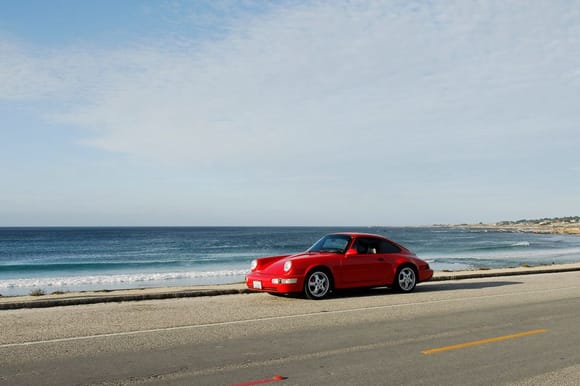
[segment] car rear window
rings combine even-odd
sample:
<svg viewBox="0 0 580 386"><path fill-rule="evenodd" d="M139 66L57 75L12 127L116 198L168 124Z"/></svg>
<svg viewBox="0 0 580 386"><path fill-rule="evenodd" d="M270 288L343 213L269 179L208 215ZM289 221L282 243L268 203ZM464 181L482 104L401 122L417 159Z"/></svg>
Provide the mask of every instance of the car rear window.
<svg viewBox="0 0 580 386"><path fill-rule="evenodd" d="M380 244L380 253L397 253L401 252L401 250L398 246L391 243L385 240L382 240Z"/></svg>

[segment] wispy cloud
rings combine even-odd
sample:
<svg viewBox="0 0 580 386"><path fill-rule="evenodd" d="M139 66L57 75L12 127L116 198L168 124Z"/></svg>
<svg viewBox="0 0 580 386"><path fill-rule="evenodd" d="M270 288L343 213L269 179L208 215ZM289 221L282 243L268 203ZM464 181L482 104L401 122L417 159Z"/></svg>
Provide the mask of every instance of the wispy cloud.
<svg viewBox="0 0 580 386"><path fill-rule="evenodd" d="M252 166L254 174L269 174L274 167L286 172L291 179L311 179L321 170L366 166L369 173L390 173L401 182L411 174L427 180L435 176L451 182L460 174L470 186L478 173L491 179L524 169L539 157L558 158L566 164L577 161L580 77L580 5L570 1L548 1L345 2L325 1L273 6L258 14L241 13L207 41L185 37L130 44L122 50L64 48L60 51L35 51L12 42L0 42L0 98L7 100L59 100L68 102L57 110L48 110L55 120L87 130L85 145L142 159L234 172Z"/></svg>

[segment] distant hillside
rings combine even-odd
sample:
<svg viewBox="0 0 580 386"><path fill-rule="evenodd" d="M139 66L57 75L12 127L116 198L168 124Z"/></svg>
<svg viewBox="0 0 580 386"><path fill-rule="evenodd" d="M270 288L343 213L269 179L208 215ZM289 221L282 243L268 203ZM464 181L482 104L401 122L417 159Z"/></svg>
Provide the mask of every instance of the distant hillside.
<svg viewBox="0 0 580 386"><path fill-rule="evenodd" d="M570 216L566 217L561 217L534 219L523 219L515 221L503 221L492 224L486 224L482 223L476 224L464 224L452 226L457 228L474 229L486 229L504 231L555 234L571 234L580 235L580 216Z"/></svg>
<svg viewBox="0 0 580 386"><path fill-rule="evenodd" d="M572 225L576 224L580 224L580 216L569 216L567 217L562 217L546 218L529 220L527 219L523 219L515 221L502 221L495 224L499 226L519 224L520 225L537 225L541 226L554 224L563 225L568 224Z"/></svg>

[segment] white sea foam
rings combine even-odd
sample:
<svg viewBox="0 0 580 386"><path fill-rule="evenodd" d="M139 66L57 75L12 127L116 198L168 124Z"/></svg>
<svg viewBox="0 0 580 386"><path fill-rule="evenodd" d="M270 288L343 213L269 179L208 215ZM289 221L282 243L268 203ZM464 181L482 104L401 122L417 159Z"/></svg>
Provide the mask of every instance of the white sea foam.
<svg viewBox="0 0 580 386"><path fill-rule="evenodd" d="M522 242L517 242L511 245L513 247L525 246L527 246L525 247L530 246L530 242L526 241L520 241Z"/></svg>
<svg viewBox="0 0 580 386"><path fill-rule="evenodd" d="M213 278L217 278L238 277L246 274L249 270L227 270L223 271L199 272L194 271L188 272L148 273L124 274L100 275L74 276L68 277L47 277L25 278L0 280L0 289L44 287L57 288L64 287L97 286L101 285L106 287L124 284L172 281L193 280L191 281Z"/></svg>

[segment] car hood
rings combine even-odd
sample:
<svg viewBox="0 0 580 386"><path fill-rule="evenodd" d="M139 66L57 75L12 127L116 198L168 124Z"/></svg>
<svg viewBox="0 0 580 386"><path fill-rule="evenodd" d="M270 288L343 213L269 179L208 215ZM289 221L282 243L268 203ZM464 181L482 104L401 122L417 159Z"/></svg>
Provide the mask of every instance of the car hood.
<svg viewBox="0 0 580 386"><path fill-rule="evenodd" d="M329 257L335 257L340 255L336 253L326 252L304 252L297 254L288 256L284 261L290 260L295 261L317 258L317 259Z"/></svg>
<svg viewBox="0 0 580 386"><path fill-rule="evenodd" d="M287 256L273 262L264 269L266 271L278 272L282 272L285 263L290 260L294 262L294 263L315 258L319 259L324 258L330 256L337 256L333 253L306 252L302 252L297 254Z"/></svg>

